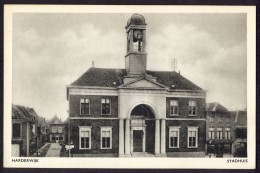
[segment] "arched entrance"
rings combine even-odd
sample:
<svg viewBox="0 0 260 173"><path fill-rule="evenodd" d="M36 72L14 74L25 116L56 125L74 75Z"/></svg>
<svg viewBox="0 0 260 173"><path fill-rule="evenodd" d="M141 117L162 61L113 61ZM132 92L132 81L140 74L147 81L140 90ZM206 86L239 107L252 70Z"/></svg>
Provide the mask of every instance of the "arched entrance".
<svg viewBox="0 0 260 173"><path fill-rule="evenodd" d="M140 104L135 107L134 108L131 112L131 116L130 114L131 120L131 153L140 152L154 153L155 143L155 115L153 109L148 105L144 104Z"/></svg>

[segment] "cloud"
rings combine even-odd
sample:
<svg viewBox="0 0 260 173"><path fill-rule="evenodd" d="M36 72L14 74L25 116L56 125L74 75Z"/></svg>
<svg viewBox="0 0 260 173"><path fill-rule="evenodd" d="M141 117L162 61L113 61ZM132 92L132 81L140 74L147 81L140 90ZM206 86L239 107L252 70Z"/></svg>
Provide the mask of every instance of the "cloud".
<svg viewBox="0 0 260 173"><path fill-rule="evenodd" d="M43 116L50 117L55 113L64 117L64 113L68 109L66 101L66 85L70 84L84 73L91 65L93 60L98 68L99 67L123 68L125 51L124 37L119 33L111 31L104 33L100 32L93 24L85 24L80 26L78 31L69 29L67 29L59 34L48 37L41 35L32 29L26 32L21 31L16 33L13 58L13 92L14 102L15 102L27 105L31 107L36 107Z"/></svg>
<svg viewBox="0 0 260 173"><path fill-rule="evenodd" d="M93 59L96 67L115 68L124 68L124 64L126 49L126 36L124 32L109 29L103 33L96 25L89 23L85 23L73 27L73 29L68 27L55 34L50 33L46 35L33 28L27 29L21 29L14 32L13 63L13 99L14 103L34 107L39 114L47 118L51 118L55 113L63 118L67 117L68 104L66 100L66 85L70 84L83 74L91 65ZM159 70L171 70L170 62L175 57L178 62L178 68L184 76L207 91L207 102L216 101L231 109L246 107L246 43L242 42L228 47L219 43L213 35L193 25L175 25L171 24L164 27L157 33L150 33L149 28L147 31L147 51L148 55L147 62L148 69Z"/></svg>
<svg viewBox="0 0 260 173"><path fill-rule="evenodd" d="M199 28L192 25L177 26L172 24L164 28L161 33L151 36L149 40L148 51L149 55L148 60L148 68L159 70L171 70L171 60L175 58L177 61L177 65L182 74L190 80L204 89L209 91L208 92L207 102L219 102L231 109L241 109L246 107L246 85L247 81L246 77L247 73L246 64L246 42L237 43L228 47L217 42L213 35L204 31ZM154 62L160 62L160 65L158 65Z"/></svg>

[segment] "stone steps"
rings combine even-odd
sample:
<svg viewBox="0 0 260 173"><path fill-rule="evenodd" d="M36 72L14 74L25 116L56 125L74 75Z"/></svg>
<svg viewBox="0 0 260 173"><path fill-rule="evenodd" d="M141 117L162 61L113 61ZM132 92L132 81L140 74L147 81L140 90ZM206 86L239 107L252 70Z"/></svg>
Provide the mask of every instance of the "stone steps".
<svg viewBox="0 0 260 173"><path fill-rule="evenodd" d="M133 152L131 156L134 157L155 157L155 155L150 153L144 152L134 152L134 154Z"/></svg>

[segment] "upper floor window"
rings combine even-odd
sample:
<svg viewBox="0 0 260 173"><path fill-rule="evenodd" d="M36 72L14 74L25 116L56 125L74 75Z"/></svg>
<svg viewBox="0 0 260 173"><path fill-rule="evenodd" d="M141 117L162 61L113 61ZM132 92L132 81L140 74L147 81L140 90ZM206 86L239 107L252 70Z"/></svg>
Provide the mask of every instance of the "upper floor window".
<svg viewBox="0 0 260 173"><path fill-rule="evenodd" d="M79 148L82 149L91 149L91 127L89 126L80 126L79 129Z"/></svg>
<svg viewBox="0 0 260 173"><path fill-rule="evenodd" d="M41 127L37 127L37 134L42 134L42 128Z"/></svg>
<svg viewBox="0 0 260 173"><path fill-rule="evenodd" d="M170 115L173 116L177 116L178 114L178 101L176 100L171 100L170 103Z"/></svg>
<svg viewBox="0 0 260 173"><path fill-rule="evenodd" d="M214 128L209 128L209 139L214 139Z"/></svg>
<svg viewBox="0 0 260 173"><path fill-rule="evenodd" d="M198 127L188 127L188 148L197 148L198 146Z"/></svg>
<svg viewBox="0 0 260 173"><path fill-rule="evenodd" d="M101 105L102 109L101 107L102 111L101 109L102 115L108 114L111 114L111 100L109 99L101 99Z"/></svg>
<svg viewBox="0 0 260 173"><path fill-rule="evenodd" d="M243 139L247 138L247 129L246 129L240 128L242 129L236 129L236 138L240 138Z"/></svg>
<svg viewBox="0 0 260 173"><path fill-rule="evenodd" d="M62 126L58 126L58 133L62 133L63 131L63 127Z"/></svg>
<svg viewBox="0 0 260 173"><path fill-rule="evenodd" d="M101 127L101 149L111 149L112 147L112 127Z"/></svg>
<svg viewBox="0 0 260 173"><path fill-rule="evenodd" d="M190 100L189 103L189 115L193 115L192 116L196 115L196 102L194 100Z"/></svg>
<svg viewBox="0 0 260 173"><path fill-rule="evenodd" d="M80 113L82 114L89 115L90 113L90 103L89 99L85 98L84 98L80 100Z"/></svg>
<svg viewBox="0 0 260 173"><path fill-rule="evenodd" d="M217 139L222 139L222 128L217 128Z"/></svg>
<svg viewBox="0 0 260 173"><path fill-rule="evenodd" d="M52 133L57 133L58 129L57 131L57 126L52 126Z"/></svg>
<svg viewBox="0 0 260 173"><path fill-rule="evenodd" d="M12 136L15 137L21 137L21 124L19 123L13 123L12 126Z"/></svg>
<svg viewBox="0 0 260 173"><path fill-rule="evenodd" d="M212 124L214 122L214 118L215 117L211 116L210 115L209 120Z"/></svg>
<svg viewBox="0 0 260 173"><path fill-rule="evenodd" d="M222 121L222 119L219 115L218 119L218 123L221 123Z"/></svg>
<svg viewBox="0 0 260 173"><path fill-rule="evenodd" d="M225 128L225 139L230 139L231 138L230 133L230 128Z"/></svg>
<svg viewBox="0 0 260 173"><path fill-rule="evenodd" d="M227 117L226 119L226 123L230 123L231 121L230 117Z"/></svg>
<svg viewBox="0 0 260 173"><path fill-rule="evenodd" d="M179 128L181 127L169 127L169 148L179 148Z"/></svg>

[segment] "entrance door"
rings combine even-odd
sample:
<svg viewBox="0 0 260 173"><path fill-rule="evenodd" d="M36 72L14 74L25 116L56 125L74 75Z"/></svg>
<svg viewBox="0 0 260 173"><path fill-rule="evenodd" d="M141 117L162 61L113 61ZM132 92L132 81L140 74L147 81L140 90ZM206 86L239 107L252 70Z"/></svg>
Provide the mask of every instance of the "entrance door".
<svg viewBox="0 0 260 173"><path fill-rule="evenodd" d="M142 138L143 134L143 130L133 130L133 152L143 152L143 136Z"/></svg>

